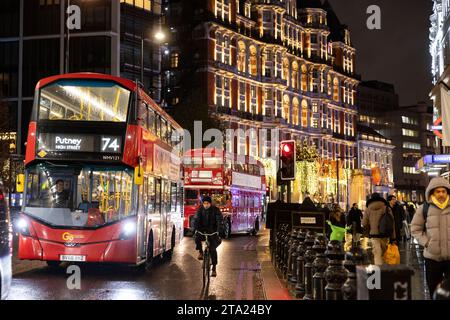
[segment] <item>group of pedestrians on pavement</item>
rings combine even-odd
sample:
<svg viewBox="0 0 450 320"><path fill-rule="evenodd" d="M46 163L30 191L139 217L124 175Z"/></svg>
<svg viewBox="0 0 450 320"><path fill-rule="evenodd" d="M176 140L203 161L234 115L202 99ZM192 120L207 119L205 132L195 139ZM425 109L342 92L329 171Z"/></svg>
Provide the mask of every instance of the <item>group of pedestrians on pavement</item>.
<svg viewBox="0 0 450 320"><path fill-rule="evenodd" d="M440 283L449 278L450 282L450 184L446 179L439 177L431 180L425 192L425 202L415 210L410 204L405 211L402 205L397 199L395 195L389 195L386 200L380 194L374 193L367 202L364 213L354 204L343 220L344 212L337 207L333 209L330 215L330 223L341 228L346 228L347 234L357 235L363 238L369 238L372 246L372 250L375 265L385 265L384 256L389 244L398 244L411 235L419 245L424 246L423 254L425 262L425 270L427 283L430 293L433 294Z"/></svg>

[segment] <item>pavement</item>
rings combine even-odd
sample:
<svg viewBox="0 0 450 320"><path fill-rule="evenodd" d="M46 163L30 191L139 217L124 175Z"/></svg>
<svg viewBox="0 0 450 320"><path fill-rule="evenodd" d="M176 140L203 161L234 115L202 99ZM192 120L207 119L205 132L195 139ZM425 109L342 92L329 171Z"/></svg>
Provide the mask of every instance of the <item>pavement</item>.
<svg viewBox="0 0 450 320"><path fill-rule="evenodd" d="M201 261L197 260L197 254L192 238L185 237L180 245L176 246L172 259L159 261L151 271L142 273L130 267L124 266L100 264L80 264L81 278L80 289L68 289L74 284L73 279L66 268L70 265L64 265L59 268L48 268L44 262L38 261L22 261L17 259L17 240L15 246L13 261L13 279L9 300L16 300L117 300L159 300L163 299L186 300L196 300L200 299L213 300L283 300L290 299L287 289L283 287L272 265L268 245L269 234L268 230L261 230L257 236L235 235L230 239L224 240L218 249L219 263L217 267L218 277L212 279L208 290L202 290Z"/></svg>
<svg viewBox="0 0 450 320"><path fill-rule="evenodd" d="M151 271L143 273L126 266L99 264L80 264L81 278L81 289L68 289L71 275L67 273L68 264L58 268L49 268L43 261L22 261L17 258L17 238L15 234L13 261L13 279L9 300L95 300L99 299L104 300L145 300L149 299L194 300L202 299L211 300L295 300L286 281L273 267L269 247L269 230L262 229L257 236L235 235L230 239L224 240L218 249L219 261L217 278L212 278L209 290L202 290L201 261L197 260L197 254L192 238L186 236L175 249L172 260L159 260ZM425 281L422 248L410 241L400 243L401 263L414 268L414 275L412 279L412 300L426 300L431 299Z"/></svg>

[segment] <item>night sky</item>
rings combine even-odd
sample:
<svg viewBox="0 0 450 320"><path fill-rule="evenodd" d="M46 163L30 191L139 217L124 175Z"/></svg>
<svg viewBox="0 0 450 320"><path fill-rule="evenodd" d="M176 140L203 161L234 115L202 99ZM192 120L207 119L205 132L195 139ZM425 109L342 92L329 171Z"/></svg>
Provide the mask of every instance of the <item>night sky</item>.
<svg viewBox="0 0 450 320"><path fill-rule="evenodd" d="M400 105L413 105L420 101L429 101L429 93L432 87L431 72L431 57L429 53L429 31L430 25L429 18L432 12L432 0L329 0L341 22L349 26L353 43L357 50L357 73L362 75L362 80L378 80L394 84L400 100ZM381 30L370 30L365 26L369 15L365 13L370 5L378 5L381 9Z"/></svg>

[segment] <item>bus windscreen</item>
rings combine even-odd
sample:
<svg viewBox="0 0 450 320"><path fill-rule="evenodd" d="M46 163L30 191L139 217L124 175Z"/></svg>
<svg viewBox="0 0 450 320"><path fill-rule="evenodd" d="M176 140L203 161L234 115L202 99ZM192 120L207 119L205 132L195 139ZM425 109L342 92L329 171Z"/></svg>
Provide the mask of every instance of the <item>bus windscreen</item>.
<svg viewBox="0 0 450 320"><path fill-rule="evenodd" d="M102 169L93 167L63 168L52 167L40 164L26 170L26 180L27 188L24 212L35 218L53 226L64 227L99 227L105 224L117 221L135 214L132 205L132 189L133 183L132 174L129 170L118 168Z"/></svg>
<svg viewBox="0 0 450 320"><path fill-rule="evenodd" d="M46 120L94 121L121 122L126 122L131 94L131 92L115 83L110 81L88 80L60 80L49 85L41 89L39 101L39 120Z"/></svg>

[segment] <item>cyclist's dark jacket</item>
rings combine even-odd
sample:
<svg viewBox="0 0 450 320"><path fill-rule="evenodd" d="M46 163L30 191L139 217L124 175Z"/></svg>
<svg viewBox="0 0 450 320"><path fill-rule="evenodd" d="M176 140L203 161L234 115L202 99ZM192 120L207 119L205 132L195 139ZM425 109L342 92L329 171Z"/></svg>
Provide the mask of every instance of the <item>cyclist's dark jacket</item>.
<svg viewBox="0 0 450 320"><path fill-rule="evenodd" d="M220 235L222 231L223 221L223 217L220 209L212 205L207 210L202 206L198 209L194 217L193 226L194 230L197 230L203 233L210 233L219 232Z"/></svg>

